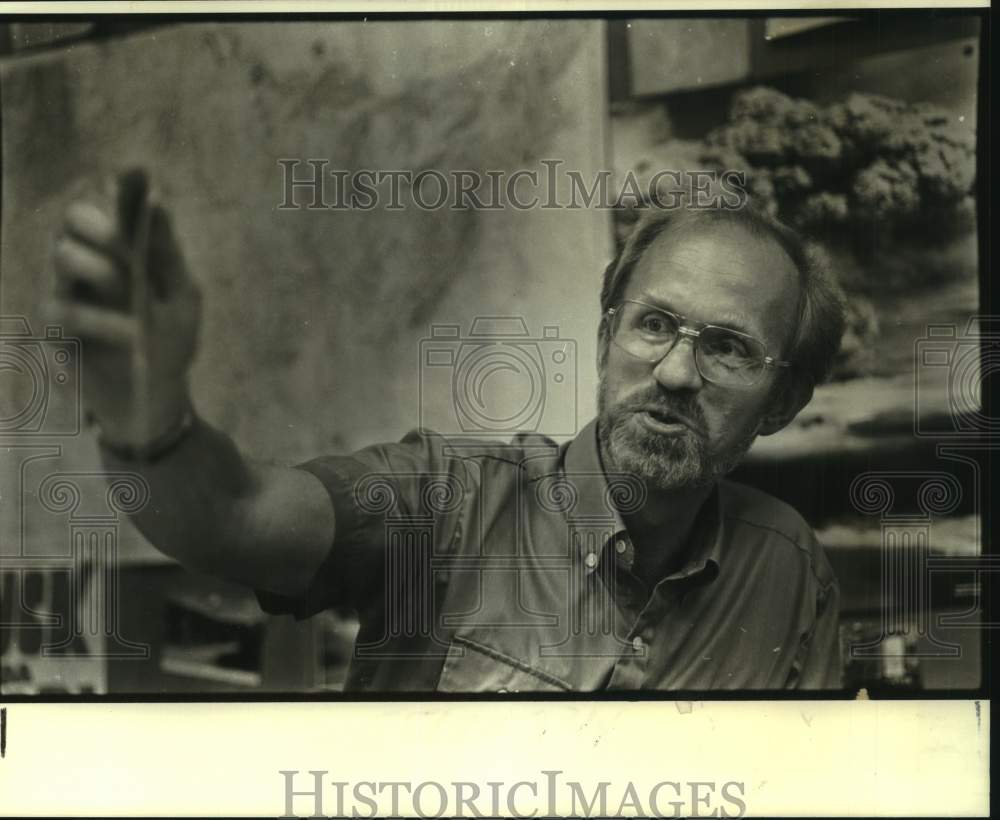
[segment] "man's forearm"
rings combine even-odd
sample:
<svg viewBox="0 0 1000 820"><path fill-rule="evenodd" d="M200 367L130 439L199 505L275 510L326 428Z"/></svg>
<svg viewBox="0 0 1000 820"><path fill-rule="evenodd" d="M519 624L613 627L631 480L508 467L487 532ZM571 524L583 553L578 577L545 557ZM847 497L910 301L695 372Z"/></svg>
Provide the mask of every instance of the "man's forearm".
<svg viewBox="0 0 1000 820"><path fill-rule="evenodd" d="M137 473L147 481L151 495L146 505L130 517L138 528L156 548L193 569L278 594L301 595L329 552L335 533L334 512L325 488L314 475L298 469L258 463L244 457L227 435L196 418L191 430L167 452L150 461L125 460L102 448L106 468Z"/></svg>
<svg viewBox="0 0 1000 820"><path fill-rule="evenodd" d="M139 474L149 486L149 501L131 517L135 525L156 548L193 568L212 573L227 568L240 549L240 510L256 492L255 473L228 436L195 417L191 428L173 448L150 461L126 459L114 450L102 447L101 452L105 467L112 471L125 471Z"/></svg>

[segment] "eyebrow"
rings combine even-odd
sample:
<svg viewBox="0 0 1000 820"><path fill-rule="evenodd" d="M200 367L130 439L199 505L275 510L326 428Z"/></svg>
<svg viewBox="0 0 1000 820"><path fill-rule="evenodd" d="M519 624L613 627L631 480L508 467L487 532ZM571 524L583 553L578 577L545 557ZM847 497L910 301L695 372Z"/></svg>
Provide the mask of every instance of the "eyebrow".
<svg viewBox="0 0 1000 820"><path fill-rule="evenodd" d="M749 329L748 324L740 314L729 313L716 320L705 322L707 324L728 329L758 339L763 339L762 335ZM684 315L667 302L657 298L643 290L640 294L640 300L667 311L682 315Z"/></svg>

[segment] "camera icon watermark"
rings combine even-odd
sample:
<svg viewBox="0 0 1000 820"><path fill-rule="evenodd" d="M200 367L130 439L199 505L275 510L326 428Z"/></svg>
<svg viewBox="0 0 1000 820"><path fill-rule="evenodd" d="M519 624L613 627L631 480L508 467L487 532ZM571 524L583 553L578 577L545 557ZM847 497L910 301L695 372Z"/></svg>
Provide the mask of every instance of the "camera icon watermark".
<svg viewBox="0 0 1000 820"><path fill-rule="evenodd" d="M926 337L915 341L915 401L914 432L916 436L936 438L973 438L1000 433L1000 420L990 417L982 406L984 387L988 378L1000 370L1000 334L995 331L996 317L971 317L963 333L955 324L928 325Z"/></svg>
<svg viewBox="0 0 1000 820"><path fill-rule="evenodd" d="M47 326L41 335L34 335L27 319L22 316L0 316L0 435L18 435L75 436L81 431L80 403L80 344L77 339L64 337L59 326Z"/></svg>
<svg viewBox="0 0 1000 820"><path fill-rule="evenodd" d="M475 318L467 336L457 324L436 324L431 327L431 336L420 341L419 404L420 427L432 427L445 434L490 435L538 431L553 436L575 434L577 399L577 346L574 340L561 338L558 326L544 326L540 336L532 337L524 318L517 316L483 316ZM431 408L439 408L441 396L446 398L444 415Z"/></svg>

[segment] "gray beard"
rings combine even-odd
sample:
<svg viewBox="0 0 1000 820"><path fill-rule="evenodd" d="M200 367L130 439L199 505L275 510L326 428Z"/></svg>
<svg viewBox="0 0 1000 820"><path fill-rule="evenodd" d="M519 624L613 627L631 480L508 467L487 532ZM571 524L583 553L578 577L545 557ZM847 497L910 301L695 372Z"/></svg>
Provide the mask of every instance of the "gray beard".
<svg viewBox="0 0 1000 820"><path fill-rule="evenodd" d="M659 435L640 426L632 418L635 409L628 407L607 407L603 379L598 392L598 433L602 456L609 462L604 466L615 471L633 474L653 489L666 490L710 485L736 468L756 439L756 433L750 434L725 451L714 456L709 452L706 440L689 429L679 436ZM661 400L661 404L668 406L668 401Z"/></svg>

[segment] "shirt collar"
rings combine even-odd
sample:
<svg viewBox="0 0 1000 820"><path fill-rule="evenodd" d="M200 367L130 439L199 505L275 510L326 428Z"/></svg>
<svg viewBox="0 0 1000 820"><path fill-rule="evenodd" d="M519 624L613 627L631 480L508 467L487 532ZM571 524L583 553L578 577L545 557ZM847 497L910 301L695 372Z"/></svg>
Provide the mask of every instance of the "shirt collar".
<svg viewBox="0 0 1000 820"><path fill-rule="evenodd" d="M604 469L599 450L596 418L585 426L567 446L563 460L563 473L575 490L576 502L572 513L573 517L595 519L610 516L613 522L613 533L601 546L602 551L607 549L607 543L627 533L619 508L628 509L630 504L641 504L645 490L634 476L627 474L608 474ZM691 537L695 542L695 547L688 561L667 579L687 578L705 573L706 579L711 581L718 574L724 536L722 498L717 484L701 509L692 528ZM584 563L588 574L595 571L600 562L591 561L593 566ZM577 556L583 561L585 549L582 542Z"/></svg>
<svg viewBox="0 0 1000 820"><path fill-rule="evenodd" d="M626 530L618 507L611 499L608 475L605 471L600 457L597 434L597 422L593 419L568 445L563 463L563 473L574 488L577 496L577 503L574 509L574 515L593 519L610 516L614 523L615 535ZM631 476L611 476L612 484L625 492L630 488L639 493L643 492L638 482Z"/></svg>

